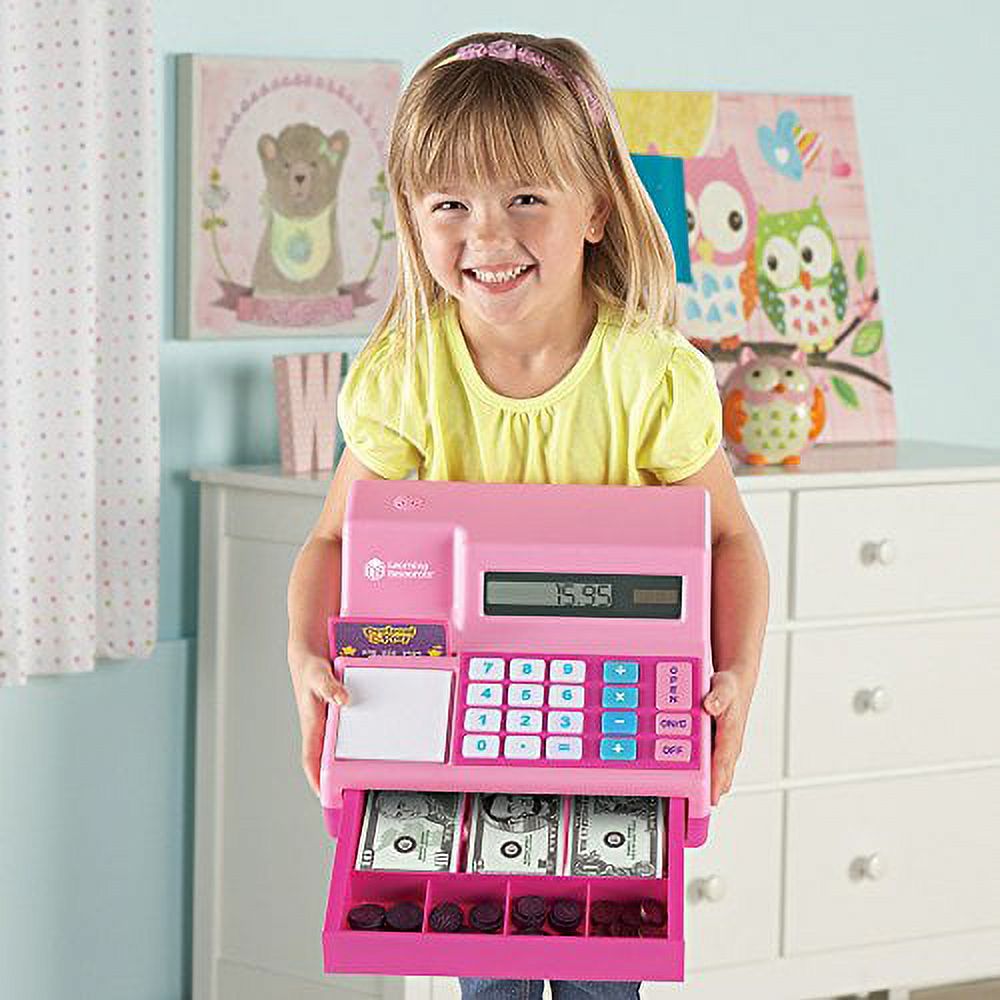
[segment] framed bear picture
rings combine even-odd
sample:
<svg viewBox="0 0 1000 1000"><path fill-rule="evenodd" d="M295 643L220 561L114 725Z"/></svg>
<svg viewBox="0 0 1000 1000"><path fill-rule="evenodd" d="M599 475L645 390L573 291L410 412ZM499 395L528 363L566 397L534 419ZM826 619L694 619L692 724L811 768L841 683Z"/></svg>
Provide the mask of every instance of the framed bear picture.
<svg viewBox="0 0 1000 1000"><path fill-rule="evenodd" d="M389 61L289 59L182 54L178 58L177 241L175 327L178 338L209 339L327 335L366 336L383 313L395 282L396 254L392 208L384 172L389 129L400 91L401 63Z"/></svg>

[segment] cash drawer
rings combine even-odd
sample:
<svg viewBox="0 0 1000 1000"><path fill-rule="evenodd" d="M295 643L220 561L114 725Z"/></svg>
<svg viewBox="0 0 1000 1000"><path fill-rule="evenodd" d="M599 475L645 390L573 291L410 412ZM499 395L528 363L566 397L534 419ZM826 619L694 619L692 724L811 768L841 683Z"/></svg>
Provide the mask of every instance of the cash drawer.
<svg viewBox="0 0 1000 1000"><path fill-rule="evenodd" d="M1000 531L996 514L1000 509L1000 482L830 489L799 491L795 501L794 614L800 619L942 610L1000 605Z"/></svg>
<svg viewBox="0 0 1000 1000"><path fill-rule="evenodd" d="M683 976L684 850L685 801L678 799L665 800L665 851L662 878L493 874L442 871L434 872L359 870L355 866L365 805L365 791L345 789L338 847L334 862L323 933L324 967L327 972L377 971L384 974L474 976L495 978L530 978L603 979L672 980ZM621 908L636 904L661 908L666 921L661 926L644 928L641 936L612 936L608 928L597 923L595 905L600 901ZM420 916L406 932L352 928L350 911L367 904L389 909L400 903L409 904L409 911ZM541 897L550 912L546 923L532 934L517 926L516 901L526 896ZM464 933L449 933L432 926L431 914L445 902L462 910ZM571 901L583 918L573 932L560 931L551 923L556 900ZM472 908L486 902L501 914L497 928L486 930L470 927ZM464 822L460 858L468 848L468 822Z"/></svg>

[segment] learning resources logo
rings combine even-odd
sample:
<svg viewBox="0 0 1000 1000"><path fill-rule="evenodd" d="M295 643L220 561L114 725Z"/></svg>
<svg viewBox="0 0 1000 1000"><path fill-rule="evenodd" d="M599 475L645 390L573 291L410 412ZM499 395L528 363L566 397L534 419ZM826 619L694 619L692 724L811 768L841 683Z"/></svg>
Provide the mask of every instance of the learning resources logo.
<svg viewBox="0 0 1000 1000"><path fill-rule="evenodd" d="M364 568L365 577L372 581L379 581L385 578L406 579L431 579L435 576L427 561L401 560L395 560L385 561L376 556L367 561Z"/></svg>

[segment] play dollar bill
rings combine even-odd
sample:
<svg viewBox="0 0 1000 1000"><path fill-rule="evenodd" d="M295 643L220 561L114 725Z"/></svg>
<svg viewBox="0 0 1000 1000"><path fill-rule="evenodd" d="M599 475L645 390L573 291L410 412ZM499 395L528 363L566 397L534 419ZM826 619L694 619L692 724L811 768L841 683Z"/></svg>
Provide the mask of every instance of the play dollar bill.
<svg viewBox="0 0 1000 1000"><path fill-rule="evenodd" d="M477 793L472 804L466 871L474 872L559 875L563 871L565 834L562 797L557 795L503 794Z"/></svg>
<svg viewBox="0 0 1000 1000"><path fill-rule="evenodd" d="M428 871L457 872L463 793L373 790L368 793L356 860L356 870Z"/></svg>
<svg viewBox="0 0 1000 1000"><path fill-rule="evenodd" d="M569 824L568 873L575 876L662 877L665 838L662 800L657 797L617 796L577 796L572 799Z"/></svg>

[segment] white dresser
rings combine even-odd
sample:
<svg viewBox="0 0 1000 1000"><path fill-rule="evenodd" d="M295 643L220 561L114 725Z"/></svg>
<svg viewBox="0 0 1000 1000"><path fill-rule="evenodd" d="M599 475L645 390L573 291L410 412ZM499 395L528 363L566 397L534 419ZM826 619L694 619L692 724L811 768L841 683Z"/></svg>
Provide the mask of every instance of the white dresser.
<svg viewBox="0 0 1000 1000"><path fill-rule="evenodd" d="M739 488L765 543L772 579L771 611L760 678L732 791L714 811L707 845L687 852L687 983L644 985L644 1000L677 995L715 1000L795 1000L891 987L904 997L907 988L1000 975L1000 452L903 441L895 446L824 446L807 453L800 469L738 469ZM287 579L295 556L320 511L330 473L286 477L277 466L198 470L201 494L194 940L194 1000L312 1000L358 996L437 1000L458 996L456 979L322 976L320 937L333 850L299 764L298 724L285 660Z"/></svg>

